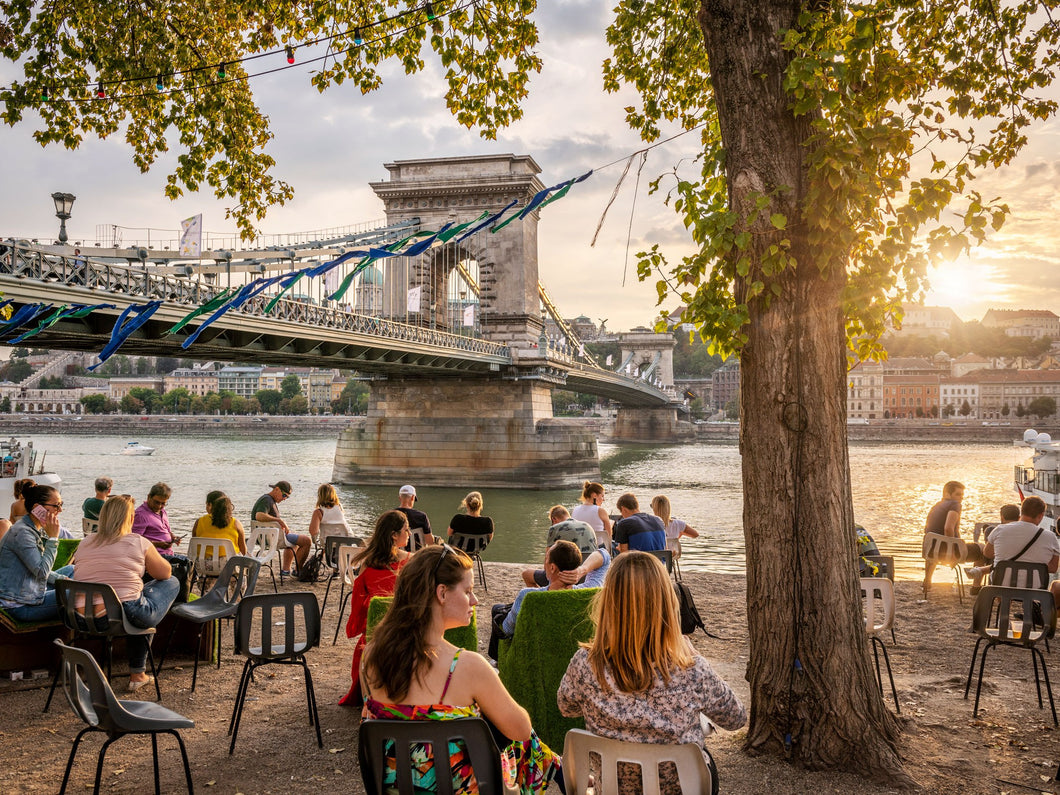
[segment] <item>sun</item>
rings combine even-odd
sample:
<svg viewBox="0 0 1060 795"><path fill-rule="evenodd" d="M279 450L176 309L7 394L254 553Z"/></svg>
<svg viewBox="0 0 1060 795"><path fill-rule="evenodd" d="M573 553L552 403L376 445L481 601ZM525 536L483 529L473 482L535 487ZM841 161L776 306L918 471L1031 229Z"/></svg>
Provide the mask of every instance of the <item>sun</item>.
<svg viewBox="0 0 1060 795"><path fill-rule="evenodd" d="M997 282L995 268L987 263L962 257L952 262L945 262L929 270L928 279L930 287L923 302L927 305L950 307L960 316L965 318L982 313L985 307L996 302L997 296L1004 292L1002 285Z"/></svg>

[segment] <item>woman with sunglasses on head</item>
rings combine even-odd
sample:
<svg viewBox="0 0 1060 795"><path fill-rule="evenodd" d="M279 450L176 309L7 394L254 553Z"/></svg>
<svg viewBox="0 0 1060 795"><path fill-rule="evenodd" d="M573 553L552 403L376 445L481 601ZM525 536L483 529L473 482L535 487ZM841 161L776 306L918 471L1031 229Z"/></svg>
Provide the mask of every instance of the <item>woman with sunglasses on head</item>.
<svg viewBox="0 0 1060 795"><path fill-rule="evenodd" d="M369 604L373 596L391 596L394 592L397 574L408 560L410 554L405 549L410 537L408 521L405 514L395 509L384 513L378 518L372 536L365 547L353 558L353 564L362 568L352 585L350 612L346 627L347 638L358 638L353 655L351 674L352 682L350 690L340 701L340 705L359 706L362 701L359 673L361 657L364 649Z"/></svg>
<svg viewBox="0 0 1060 795"><path fill-rule="evenodd" d="M701 714L728 730L736 730L746 723L746 711L729 686L711 668L681 633L679 609L675 590L662 563L651 554L631 550L616 557L593 603L594 638L575 653L556 693L559 710L566 717L584 717L587 730L597 735L629 742L668 744L695 743L703 749L708 765L713 764L705 749ZM641 793L639 773L634 765L619 762L618 775L620 792ZM664 765L660 775L663 795L681 795L673 765Z"/></svg>
<svg viewBox="0 0 1060 795"><path fill-rule="evenodd" d="M604 488L602 484L595 482L585 481L583 485L582 502L571 510L571 518L589 524L595 532L598 546L603 547L611 553L612 545L612 530L610 518L605 508L603 508Z"/></svg>
<svg viewBox="0 0 1060 795"><path fill-rule="evenodd" d="M74 566L65 566L53 572L52 568L57 554L60 534L59 515L62 509L62 501L58 491L50 486L31 486L23 489L22 496L27 510L0 539L0 603L15 620L25 622L39 622L57 619L59 615L54 588L55 580L72 574Z"/></svg>
<svg viewBox="0 0 1060 795"><path fill-rule="evenodd" d="M130 623L140 628L157 627L178 595L181 583L172 574L171 565L147 537L132 532L135 504L131 495L109 496L100 512L97 532L89 535L79 545L74 558L74 580L110 585L114 590ZM129 691L134 691L154 681L146 672L150 636L131 635L126 638L130 674ZM104 611L98 624L101 629L107 626L107 617ZM146 584L143 579L145 573L152 578ZM91 610L86 607L86 619Z"/></svg>
<svg viewBox="0 0 1060 795"><path fill-rule="evenodd" d="M475 652L458 649L443 637L447 629L468 625L478 602L473 592L472 561L466 554L446 544L417 551L398 577L393 604L374 632L360 671L365 700L364 717L379 719L442 720L483 716L509 742L499 743L505 756L516 759L516 781L523 793L541 791L559 774L560 759L533 734L528 713L512 699L489 662ZM450 744L450 773L455 793L468 793L472 778L465 749L459 740ZM436 778L432 762L412 770L414 786L432 792ZM383 786L395 787L394 770L391 765Z"/></svg>

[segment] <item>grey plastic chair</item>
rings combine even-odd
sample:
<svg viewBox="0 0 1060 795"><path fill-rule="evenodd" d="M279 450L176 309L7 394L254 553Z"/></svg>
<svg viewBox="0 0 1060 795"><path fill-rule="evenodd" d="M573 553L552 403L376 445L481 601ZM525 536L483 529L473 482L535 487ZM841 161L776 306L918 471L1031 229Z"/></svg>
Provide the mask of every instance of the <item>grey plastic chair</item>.
<svg viewBox="0 0 1060 795"><path fill-rule="evenodd" d="M74 711L87 725L75 738L64 774L60 795L64 795L80 741L88 732L97 731L107 734L108 738L103 744L99 752L93 793L99 795L105 755L110 745L127 734L151 734L152 742L155 794L160 793L160 779L157 740L157 733L168 733L176 737L181 753L189 795L194 793L187 753L178 729L194 728L194 721L156 703L117 699L93 657L87 651L65 645L58 638L55 642L62 654L60 669L66 695Z"/></svg>
<svg viewBox="0 0 1060 795"><path fill-rule="evenodd" d="M253 673L259 667L270 664L299 665L303 670L306 690L309 720L316 728L318 747L323 747L319 718L312 678L305 656L307 650L320 645L320 613L316 595L311 592L290 592L292 593L251 595L242 599L237 608L235 625L236 653L246 657L229 726L231 738L229 754L233 754L242 712Z"/></svg>
<svg viewBox="0 0 1060 795"><path fill-rule="evenodd" d="M138 635L153 636L156 632L155 627L143 628L135 626L128 620L113 588L109 585L64 579L57 582L55 587L60 616L65 626L73 632L74 636L97 637L104 639L107 679L111 679L113 642L114 637ZM100 598L105 609L107 625L103 630L97 627L98 618L93 618L95 597ZM160 688L150 640L148 646L148 659L154 680L157 700L161 700ZM59 679L59 672L57 670L43 712L48 712ZM79 614L75 606L80 595L84 597L83 614Z"/></svg>
<svg viewBox="0 0 1060 795"><path fill-rule="evenodd" d="M1043 706L1040 678L1044 678L1050 702L1054 724L1059 726L1056 709L1044 656L1037 644L1054 636L1057 618L1054 600L1051 592L1047 590L984 586L978 595L973 610L973 631L978 634L966 683L964 699L968 698L972 676L981 643L986 642L980 661L973 717L977 717L986 656L989 649L999 645L1015 646L1030 649L1040 710ZM1039 662L1042 670L1039 677Z"/></svg>
<svg viewBox="0 0 1060 795"><path fill-rule="evenodd" d="M459 549L467 554L477 566L480 578L484 591L488 592L483 562L481 555L491 541L487 535L473 535L454 532L448 539L448 543L453 547Z"/></svg>
<svg viewBox="0 0 1060 795"><path fill-rule="evenodd" d="M1049 574L1047 565L1043 563L1034 563L1019 561L1004 560L995 564L991 572L990 581L992 585L1017 588L1040 589L1049 588Z"/></svg>
<svg viewBox="0 0 1060 795"><path fill-rule="evenodd" d="M390 757L398 761L395 766L396 780L393 784L401 794L414 792L411 770L414 763L410 760L413 745L430 746L432 762L434 758L434 749L445 749L445 759L439 767L448 773L450 769L448 751L449 741L461 741L467 750L479 789L480 795L500 795L504 792L500 764L500 755L489 728L482 718L462 718L451 720L432 721L426 720L365 720L360 724L358 753L363 784L367 795L381 795L388 790L384 786L384 776ZM436 775L436 794L441 795L454 795L452 775Z"/></svg>
<svg viewBox="0 0 1060 795"><path fill-rule="evenodd" d="M590 773L590 754L600 756L599 792L619 793L618 768L620 763L631 763L641 768L643 795L661 795L659 767L663 762L672 762L677 768L681 792L685 795L700 793L704 795L718 795L718 779L712 758L708 765L702 746L692 743L668 745L664 744L627 742L598 736L580 729L571 729L566 734L563 756L563 774L566 793L585 793Z"/></svg>
<svg viewBox="0 0 1060 795"><path fill-rule="evenodd" d="M364 540L358 537L340 536L327 536L324 543L324 563L330 569L326 584L325 595L321 608L321 615L324 611L329 597L330 588L334 579L340 576L339 555L339 548L344 546L353 547L364 547ZM340 595L340 604L342 598Z"/></svg>
<svg viewBox="0 0 1060 795"><path fill-rule="evenodd" d="M228 558L210 591L198 600L173 606L170 613L175 618L158 667L162 668L180 618L198 624L196 650L194 662L192 692L196 689L198 667L203 633L206 623L234 617L241 599L254 593L261 563L249 557L235 555ZM220 668L220 641L217 642L217 667Z"/></svg>
<svg viewBox="0 0 1060 795"><path fill-rule="evenodd" d="M673 574L674 564L673 552L669 549L663 550L653 550L647 551L647 553L659 559L665 567L668 574Z"/></svg>

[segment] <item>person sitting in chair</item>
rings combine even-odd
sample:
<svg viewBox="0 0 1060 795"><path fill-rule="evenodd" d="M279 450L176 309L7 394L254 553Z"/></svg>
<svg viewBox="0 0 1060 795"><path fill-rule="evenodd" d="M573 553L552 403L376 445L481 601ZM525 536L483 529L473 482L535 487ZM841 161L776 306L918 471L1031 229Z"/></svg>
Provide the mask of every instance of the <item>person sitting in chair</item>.
<svg viewBox="0 0 1060 795"><path fill-rule="evenodd" d="M932 533L957 538L961 538L959 528L962 504L965 488L963 484L957 481L950 481L943 486L943 499L932 507L925 522L925 534ZM986 557L978 544L970 541L967 545L966 560L976 566L988 563L990 559ZM925 560L924 595L930 590L932 577L937 563L933 560Z"/></svg>
<svg viewBox="0 0 1060 795"><path fill-rule="evenodd" d="M550 510L549 515L552 523L548 531L546 545L550 547L558 540L567 540L577 545L583 557L582 576L604 566L601 576L606 572L606 566L610 561L610 555L602 548L598 548L596 535L592 527L585 522L572 519L566 507L556 504ZM547 587L549 582L544 569L525 569L522 573L522 577L527 587Z"/></svg>
<svg viewBox="0 0 1060 795"><path fill-rule="evenodd" d="M1031 496L1023 500L1019 521L999 525L990 533L983 553L993 557L994 565L1006 561L1046 564L1048 571L1055 574L1060 568L1060 543L1055 533L1048 529L1038 527L1045 514L1046 507L1043 499ZM1055 601L1060 602L1060 581L1053 581L1049 587Z"/></svg>

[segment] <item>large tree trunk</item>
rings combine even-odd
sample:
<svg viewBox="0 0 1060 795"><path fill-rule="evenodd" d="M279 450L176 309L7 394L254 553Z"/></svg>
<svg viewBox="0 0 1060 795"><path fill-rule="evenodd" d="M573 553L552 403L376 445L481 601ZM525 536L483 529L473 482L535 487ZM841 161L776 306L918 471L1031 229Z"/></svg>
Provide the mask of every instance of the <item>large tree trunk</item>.
<svg viewBox="0 0 1060 795"><path fill-rule="evenodd" d="M761 219L750 224L752 273L736 282L737 301L748 301L750 316L741 357L741 425L750 653L748 672L752 698L747 750L787 755L807 767L870 770L907 783L894 746L899 726L882 701L867 647L858 585L845 418L846 350L841 297L845 274L842 262L823 262L808 242L801 219L810 119L793 117L781 82L789 58L780 45L778 31L796 26L801 3L790 0L703 0L699 16L707 47L723 142L732 209L745 218L755 195L766 195L783 186ZM758 268L768 247L786 238L798 265L782 273L780 297L746 299L751 281L766 278ZM771 212L785 214L789 227L780 233L768 222Z"/></svg>

